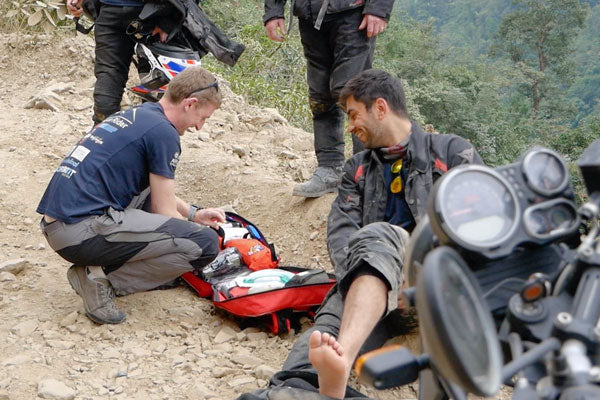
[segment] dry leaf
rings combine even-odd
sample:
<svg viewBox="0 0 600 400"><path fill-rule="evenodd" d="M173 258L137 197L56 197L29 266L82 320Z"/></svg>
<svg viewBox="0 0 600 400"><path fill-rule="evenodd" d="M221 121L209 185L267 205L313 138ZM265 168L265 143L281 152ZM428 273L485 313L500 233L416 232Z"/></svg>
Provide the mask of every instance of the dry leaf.
<svg viewBox="0 0 600 400"><path fill-rule="evenodd" d="M57 9L57 16L59 20L64 20L66 16L67 10L66 6L63 5L58 8Z"/></svg>
<svg viewBox="0 0 600 400"><path fill-rule="evenodd" d="M33 26L38 24L42 19L44 15L43 11L42 10L38 10L28 18L27 22L29 26Z"/></svg>
<svg viewBox="0 0 600 400"><path fill-rule="evenodd" d="M44 12L47 18L48 19L46 20L52 24L52 26L56 27L56 24L53 19L49 11L48 10L44 10Z"/></svg>

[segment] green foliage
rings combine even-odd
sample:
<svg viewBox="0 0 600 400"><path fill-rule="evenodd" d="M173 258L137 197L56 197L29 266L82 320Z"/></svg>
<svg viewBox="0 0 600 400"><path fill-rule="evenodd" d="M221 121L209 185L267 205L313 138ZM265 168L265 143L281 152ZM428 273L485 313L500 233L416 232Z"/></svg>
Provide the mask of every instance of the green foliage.
<svg viewBox="0 0 600 400"><path fill-rule="evenodd" d="M224 3L208 0L202 5L208 16L232 38L245 44L246 49L235 66L231 68L208 56L203 59L204 65L230 82L234 91L244 96L250 103L266 107L275 107L293 124L306 130L312 130L310 111L308 105L308 91L306 83L306 67L298 32L295 26L282 45L268 39L262 22L263 2L258 0L244 1L235 1Z"/></svg>
<svg viewBox="0 0 600 400"><path fill-rule="evenodd" d="M39 31L40 29L48 33L52 32L56 27L65 21L67 13L65 2L57 0L13 0L9 1L3 1L0 5L0 28L7 31Z"/></svg>
<svg viewBox="0 0 600 400"><path fill-rule="evenodd" d="M528 82L529 95L532 99L534 111L539 113L541 102L549 98L553 98L562 89L567 88L573 79L574 66L570 58L574 51L574 41L584 24L588 8L577 0L511 0L516 8L503 16L495 41L490 50L491 55L499 55L506 54L521 71ZM554 106L550 112L556 112L558 107Z"/></svg>
<svg viewBox="0 0 600 400"><path fill-rule="evenodd" d="M577 39L576 44L577 51L574 58L574 62L577 66L578 74L573 85L569 89L569 97L577 102L580 113L576 122L580 119L591 113L600 105L600 63L598 63L600 52L600 17L600 5L597 1L596 4L591 10L586 21L586 25ZM600 111L598 107L595 112Z"/></svg>

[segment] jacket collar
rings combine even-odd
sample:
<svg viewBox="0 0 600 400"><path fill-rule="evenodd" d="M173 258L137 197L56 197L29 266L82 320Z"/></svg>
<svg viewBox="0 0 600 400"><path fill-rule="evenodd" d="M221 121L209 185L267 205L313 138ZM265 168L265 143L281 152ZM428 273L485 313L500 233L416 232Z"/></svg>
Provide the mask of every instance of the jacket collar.
<svg viewBox="0 0 600 400"><path fill-rule="evenodd" d="M426 171L429 163L427 139L428 136L416 122L411 121L412 125L409 139L408 154L410 158L412 167L421 172Z"/></svg>

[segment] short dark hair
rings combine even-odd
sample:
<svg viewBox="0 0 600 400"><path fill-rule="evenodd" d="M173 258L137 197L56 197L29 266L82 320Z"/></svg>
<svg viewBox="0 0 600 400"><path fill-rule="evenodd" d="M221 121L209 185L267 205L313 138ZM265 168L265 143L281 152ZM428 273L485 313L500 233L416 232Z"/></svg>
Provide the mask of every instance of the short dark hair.
<svg viewBox="0 0 600 400"><path fill-rule="evenodd" d="M345 110L346 104L348 97L352 96L366 106L368 111L377 98L382 98L386 100L393 112L400 116L406 117L408 116L404 91L400 81L385 71L374 69L370 69L362 72L348 81L341 91L338 102L341 108Z"/></svg>

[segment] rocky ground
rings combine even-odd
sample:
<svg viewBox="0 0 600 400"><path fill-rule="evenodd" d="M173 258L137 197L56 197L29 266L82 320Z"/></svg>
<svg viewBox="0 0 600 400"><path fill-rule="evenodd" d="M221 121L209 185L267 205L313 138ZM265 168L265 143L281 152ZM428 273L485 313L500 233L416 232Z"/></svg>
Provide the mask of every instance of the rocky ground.
<svg viewBox="0 0 600 400"><path fill-rule="evenodd" d="M270 375L280 367L298 333L274 336L258 326L241 330L231 318L215 312L210 302L197 297L186 287L136 294L116 299L118 306L128 314L126 322L118 326L96 325L85 317L81 301L65 280L68 264L50 249L39 231L36 207L55 167L74 144L91 126L93 77L92 70L93 43L89 37L64 34L60 37L40 36L14 36L3 34L0 40L0 243L0 399L22 400L40 397L54 399L232 399L244 392L265 386ZM183 153L177 172L177 190L181 197L206 206L229 206L256 223L267 237L276 244L285 265L330 268L325 243L325 224L333 194L312 201L290 196L294 182L309 177L315 164L310 134L290 126L276 110L260 109L247 104L223 84L226 101L201 132L187 132L183 139ZM414 387L382 392L359 386L361 391L380 399L415 398ZM414 345L414 336L400 340Z"/></svg>

